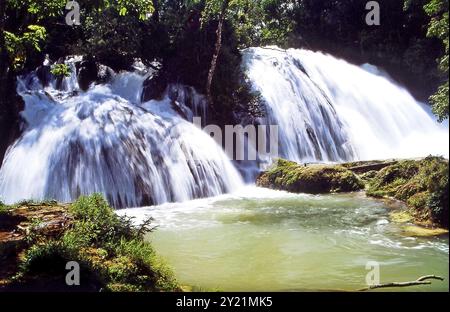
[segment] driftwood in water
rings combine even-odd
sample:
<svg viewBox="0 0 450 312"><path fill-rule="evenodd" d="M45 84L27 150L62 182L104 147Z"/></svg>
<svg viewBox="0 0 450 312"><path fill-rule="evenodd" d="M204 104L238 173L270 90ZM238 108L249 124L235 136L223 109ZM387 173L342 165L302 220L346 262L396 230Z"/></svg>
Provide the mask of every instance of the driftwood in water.
<svg viewBox="0 0 450 312"><path fill-rule="evenodd" d="M443 281L444 279L445 278L439 276L433 275L426 275L428 276L423 276L414 281L406 282L395 282L383 284L376 285L372 285L368 287L361 289L357 290L360 291L365 291L377 289L382 288L403 287L407 287L421 285L429 285L431 284L430 279L434 279Z"/></svg>

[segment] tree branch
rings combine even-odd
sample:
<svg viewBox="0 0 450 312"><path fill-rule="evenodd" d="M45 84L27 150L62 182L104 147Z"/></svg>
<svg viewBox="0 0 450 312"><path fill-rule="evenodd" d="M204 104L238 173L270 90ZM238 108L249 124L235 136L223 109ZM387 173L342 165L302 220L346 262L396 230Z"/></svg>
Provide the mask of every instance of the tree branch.
<svg viewBox="0 0 450 312"><path fill-rule="evenodd" d="M433 275L427 275L425 276L419 277L417 280L408 282L395 282L383 284L376 285L372 285L368 287L357 290L360 291L367 291L382 288L404 287L407 287L421 285L428 285L432 284L431 282L426 280L432 279L444 281L444 278L439 276Z"/></svg>

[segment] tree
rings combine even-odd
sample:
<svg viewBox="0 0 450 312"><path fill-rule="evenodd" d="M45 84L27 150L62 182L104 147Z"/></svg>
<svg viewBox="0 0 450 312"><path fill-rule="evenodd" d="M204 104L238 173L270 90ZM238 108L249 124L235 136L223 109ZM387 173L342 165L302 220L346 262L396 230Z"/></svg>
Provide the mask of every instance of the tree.
<svg viewBox="0 0 450 312"><path fill-rule="evenodd" d="M220 53L222 42L222 36L223 26L226 15L227 10L230 2L229 0L222 0L219 18L216 34L217 38L216 39L214 53L212 57L210 68L208 72L208 75L206 87L206 94L208 102L212 105L213 103L213 98L211 93L211 89L212 83L217 65L218 58ZM212 6L217 5L216 1L210 1L208 4Z"/></svg>
<svg viewBox="0 0 450 312"><path fill-rule="evenodd" d="M428 37L435 37L443 41L445 53L439 60L439 68L445 76L446 81L438 89L437 93L436 93L430 97L430 101L433 106L433 112L437 115L440 122L441 122L449 117L449 81L448 77L449 71L449 5L448 0L432 0L424 6L425 12L432 18L428 26Z"/></svg>

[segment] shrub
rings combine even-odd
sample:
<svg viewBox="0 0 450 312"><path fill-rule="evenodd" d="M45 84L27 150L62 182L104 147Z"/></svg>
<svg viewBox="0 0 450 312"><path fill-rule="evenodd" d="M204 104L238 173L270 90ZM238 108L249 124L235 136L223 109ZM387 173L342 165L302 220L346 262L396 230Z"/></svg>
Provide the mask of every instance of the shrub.
<svg viewBox="0 0 450 312"><path fill-rule="evenodd" d="M173 291L179 289L176 281L168 267L157 257L150 243L144 241L144 233L151 229L149 225L151 220L146 221L141 227L133 227L131 219L118 217L100 194L80 197L69 209L74 219L72 226L61 238L35 243L26 253L21 268L21 276L25 277L43 273L55 276L63 273L67 261L77 261L88 278L98 284L99 289L114 291L120 290L133 291Z"/></svg>
<svg viewBox="0 0 450 312"><path fill-rule="evenodd" d="M9 213L8 212L8 206L6 206L1 200L0 202L0 215L3 214Z"/></svg>
<svg viewBox="0 0 450 312"><path fill-rule="evenodd" d="M61 63L62 64L56 64L52 66L51 70L50 70L53 75L61 78L65 77L69 77L71 73L71 69L65 64Z"/></svg>
<svg viewBox="0 0 450 312"><path fill-rule="evenodd" d="M448 161L441 157L434 157L430 156L425 159L419 161L411 160L403 161L383 169L370 181L367 192L368 196L379 197L383 197L388 196L406 202L416 217L426 218L448 228Z"/></svg>

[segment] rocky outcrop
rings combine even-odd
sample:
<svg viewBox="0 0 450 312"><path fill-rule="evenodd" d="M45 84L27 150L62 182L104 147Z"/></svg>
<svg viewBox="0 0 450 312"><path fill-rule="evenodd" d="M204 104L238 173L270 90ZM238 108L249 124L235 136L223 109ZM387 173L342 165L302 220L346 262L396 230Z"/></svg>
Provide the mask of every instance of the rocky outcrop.
<svg viewBox="0 0 450 312"><path fill-rule="evenodd" d="M302 165L289 161L281 159L270 169L259 176L257 182L258 186L298 193L309 193L314 194L336 192L351 192L365 189L367 196L378 198L387 198L396 200L406 204L407 209L406 214L412 218L404 223L412 222L427 227L426 233L442 233L441 229L437 232L436 227L443 227L448 229L449 190L448 186L449 164L445 158L431 156L424 159L371 161L355 162L336 165Z"/></svg>
<svg viewBox="0 0 450 312"><path fill-rule="evenodd" d="M38 235L44 238L49 239L59 238L62 234L70 225L72 220L67 211L67 206L59 205L55 203L42 203L36 204L29 202L25 202L12 207L5 206L0 203L0 268L0 288L8 284L13 276L17 273L20 262L20 257L27 248L29 244L29 240L32 235ZM36 221L39 220L39 225Z"/></svg>
<svg viewBox="0 0 450 312"><path fill-rule="evenodd" d="M143 84L142 99L141 97L142 102L146 102L152 100L161 100L168 85L168 82L163 73L156 73L145 80Z"/></svg>
<svg viewBox="0 0 450 312"><path fill-rule="evenodd" d="M98 69L98 67L95 61L91 60L90 59L82 61L79 65L78 72L77 78L78 76L78 82L80 89L84 91L88 90L91 83L95 82L99 80Z"/></svg>
<svg viewBox="0 0 450 312"><path fill-rule="evenodd" d="M352 192L364 189L364 184L357 175L348 169L342 166L324 165L301 165L287 160L279 159L274 167L260 175L257 180L257 186L298 193L320 194L325 193Z"/></svg>
<svg viewBox="0 0 450 312"><path fill-rule="evenodd" d="M378 198L389 197L405 202L409 208L411 214L417 222L428 225L436 224L443 227L448 228L449 193L448 184L449 167L448 160L440 157L430 157L419 160L403 160L382 169L373 176L367 183L367 195Z"/></svg>
<svg viewBox="0 0 450 312"><path fill-rule="evenodd" d="M82 197L75 203L68 205L62 205L55 202L41 203L25 202L12 206L7 206L0 203L0 291L87 291L92 292L105 291L179 291L180 288L169 269L157 258L151 245L143 239L150 230L150 219L137 228L132 224L131 219L118 217L100 194L96 194L89 197ZM74 261L80 266L80 286L73 286L66 284L67 264Z"/></svg>

